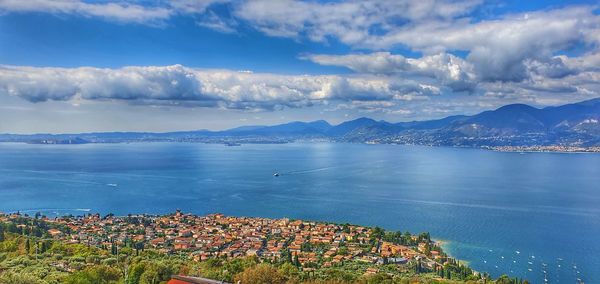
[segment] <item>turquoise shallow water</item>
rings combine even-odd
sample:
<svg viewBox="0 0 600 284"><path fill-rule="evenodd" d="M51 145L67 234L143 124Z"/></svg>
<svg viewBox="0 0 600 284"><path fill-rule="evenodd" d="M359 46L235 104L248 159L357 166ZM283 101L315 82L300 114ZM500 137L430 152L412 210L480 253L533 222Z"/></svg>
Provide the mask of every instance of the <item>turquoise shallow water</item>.
<svg viewBox="0 0 600 284"><path fill-rule="evenodd" d="M0 211L42 211L49 215L94 212L122 214L133 213L165 213L180 209L198 214L218 212L226 214L271 217L287 217L381 226L392 230L429 231L436 238L448 241L446 246L453 256L468 261L475 269L497 275L505 273L528 278L534 283L543 283L542 263L546 263L550 283L574 283L577 275L588 283L600 283L600 154L520 153L502 153L483 150L435 147L318 143L314 144L248 145L233 147L217 145L174 143L135 143L129 144L49 145L0 144ZM281 173L281 177L272 177L275 171Z"/></svg>

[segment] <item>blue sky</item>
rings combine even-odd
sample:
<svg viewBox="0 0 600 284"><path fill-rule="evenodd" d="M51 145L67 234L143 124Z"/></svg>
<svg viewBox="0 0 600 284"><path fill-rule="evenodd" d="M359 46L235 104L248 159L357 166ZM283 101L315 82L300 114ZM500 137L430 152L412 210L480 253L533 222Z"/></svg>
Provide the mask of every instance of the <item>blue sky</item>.
<svg viewBox="0 0 600 284"><path fill-rule="evenodd" d="M309 42L300 42L288 39L270 37L248 28L235 34L222 33L214 30L196 25L194 19L180 16L172 19L159 28L140 24L125 24L79 17L59 17L51 14L33 13L31 14L11 14L0 17L0 42L2 50L0 60L3 64L16 65L69 67L89 66L113 68L132 65L166 65L181 64L192 67L209 68L224 68L238 70L251 70L259 72L308 73L314 74L344 71L344 68L333 68L298 59L298 55L304 53L349 53L349 47L338 44L324 44Z"/></svg>
<svg viewBox="0 0 600 284"><path fill-rule="evenodd" d="M333 123L364 116L393 121L432 119L457 114L470 114L516 102L546 106L598 97L600 73L600 19L597 1L488 1L470 0L448 1L284 1L188 0L160 1L38 1L0 0L0 132L22 133L127 130L160 131L192 129L221 129L246 124L271 124L295 120L326 119Z"/></svg>

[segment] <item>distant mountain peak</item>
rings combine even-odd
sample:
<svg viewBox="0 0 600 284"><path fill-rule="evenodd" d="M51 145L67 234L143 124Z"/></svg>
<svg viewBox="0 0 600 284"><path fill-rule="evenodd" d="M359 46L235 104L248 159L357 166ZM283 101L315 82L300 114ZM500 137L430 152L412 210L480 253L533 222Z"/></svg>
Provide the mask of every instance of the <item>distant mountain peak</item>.
<svg viewBox="0 0 600 284"><path fill-rule="evenodd" d="M360 117L358 118L357 118L353 120L347 121L348 122L362 122L360 123L369 122L378 122L373 119L366 117Z"/></svg>
<svg viewBox="0 0 600 284"><path fill-rule="evenodd" d="M524 104L512 104L470 116L457 115L435 120L391 123L382 120L378 121L367 117L361 117L333 125L324 120L317 120L308 122L296 121L270 126L244 126L222 131L187 131L160 133L136 132L120 132L61 134L45 134L23 135L0 134L0 141L28 142L48 140L48 143L64 141L79 141L75 138L95 143L141 141L191 141L208 142L236 140L245 141L272 141L285 142L303 139L330 139L334 141L421 144L434 145L469 146L538 145L600 145L600 97L582 102L549 107L540 109Z"/></svg>
<svg viewBox="0 0 600 284"><path fill-rule="evenodd" d="M500 107L494 111L523 111L538 110L538 109L529 105L525 104L511 104Z"/></svg>

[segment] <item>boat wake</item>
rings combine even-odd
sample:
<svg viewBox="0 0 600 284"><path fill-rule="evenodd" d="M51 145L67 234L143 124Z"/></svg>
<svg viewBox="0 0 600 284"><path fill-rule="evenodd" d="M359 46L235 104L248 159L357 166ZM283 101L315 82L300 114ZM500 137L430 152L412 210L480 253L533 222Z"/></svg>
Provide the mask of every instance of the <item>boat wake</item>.
<svg viewBox="0 0 600 284"><path fill-rule="evenodd" d="M331 166L329 167L324 167L311 169L301 170L291 171L279 173L282 175L284 174L286 175L305 174L310 173L324 171L335 168L336 167Z"/></svg>

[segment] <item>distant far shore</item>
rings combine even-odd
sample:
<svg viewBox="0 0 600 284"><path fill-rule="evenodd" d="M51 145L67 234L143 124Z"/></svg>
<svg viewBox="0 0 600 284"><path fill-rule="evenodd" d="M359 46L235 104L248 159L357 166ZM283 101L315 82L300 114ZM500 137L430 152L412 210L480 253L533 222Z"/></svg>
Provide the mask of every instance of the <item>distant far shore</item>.
<svg viewBox="0 0 600 284"><path fill-rule="evenodd" d="M482 147L483 149L487 149L495 151L504 152L519 152L523 153L532 152L546 152L569 153L600 153L600 147L596 146L592 147L563 146L562 146L496 146L492 147Z"/></svg>
<svg viewBox="0 0 600 284"><path fill-rule="evenodd" d="M448 145L403 143L389 143L377 141L356 142L338 141L327 139L302 139L298 140L292 139L287 140L283 139L279 140L247 139L222 139L196 140L173 140L169 139L163 140L142 140L120 141L92 141L65 139L67 140L47 140L25 141L4 141L0 140L0 143L19 143L39 145L71 145L94 144L119 144L142 143L189 143L212 144L222 144L226 146L240 146L244 144L283 144L303 142L353 143L375 145L394 145L440 147L466 148L490 150L500 152L510 152L533 153L545 152L564 153L600 153L600 146L592 146L588 147L580 146L558 145L544 145L522 146L491 146L485 145L481 146L471 145Z"/></svg>

